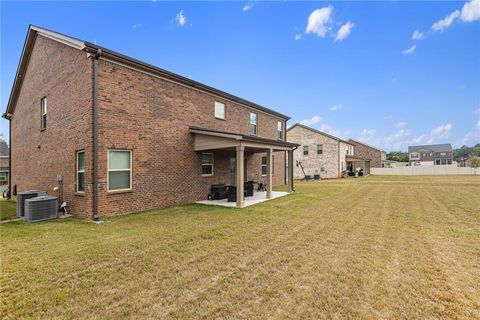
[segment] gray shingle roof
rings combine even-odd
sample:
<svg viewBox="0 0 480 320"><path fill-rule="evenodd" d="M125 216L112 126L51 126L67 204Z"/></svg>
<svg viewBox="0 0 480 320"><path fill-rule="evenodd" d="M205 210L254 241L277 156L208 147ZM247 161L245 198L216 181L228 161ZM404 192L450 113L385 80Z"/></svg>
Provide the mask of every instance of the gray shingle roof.
<svg viewBox="0 0 480 320"><path fill-rule="evenodd" d="M451 151L453 150L451 144L435 144L433 145L428 145L410 146L408 147L408 151L409 153L420 150L426 150L434 152L446 152Z"/></svg>

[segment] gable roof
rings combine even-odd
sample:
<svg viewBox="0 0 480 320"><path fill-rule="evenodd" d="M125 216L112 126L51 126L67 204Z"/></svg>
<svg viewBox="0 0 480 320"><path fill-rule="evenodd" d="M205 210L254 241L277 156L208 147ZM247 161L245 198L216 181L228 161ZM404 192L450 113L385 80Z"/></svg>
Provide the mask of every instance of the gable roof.
<svg viewBox="0 0 480 320"><path fill-rule="evenodd" d="M453 150L451 144L447 143L449 144L439 144L427 145L409 146L408 149L408 153L414 152L420 150L425 150L435 152L448 152Z"/></svg>
<svg viewBox="0 0 480 320"><path fill-rule="evenodd" d="M299 127L304 129L309 130L315 133L322 135L340 142L346 143L352 145L354 145L353 144L349 142L324 132L299 123L295 123L294 125L290 126L287 130L287 132L296 127Z"/></svg>
<svg viewBox="0 0 480 320"><path fill-rule="evenodd" d="M36 37L40 35L62 43L91 54L98 54L116 62L128 65L145 72L149 72L171 81L215 95L259 111L273 115L288 121L290 117L250 101L231 94L166 70L133 58L95 44L72 37L53 31L35 26L30 25L28 30L14 82L4 117L8 118L13 114L15 105L23 80L23 76L25 72Z"/></svg>
<svg viewBox="0 0 480 320"><path fill-rule="evenodd" d="M385 152L385 151L372 145L366 143L350 138L349 141L359 144L361 144L370 148L377 150L381 152Z"/></svg>

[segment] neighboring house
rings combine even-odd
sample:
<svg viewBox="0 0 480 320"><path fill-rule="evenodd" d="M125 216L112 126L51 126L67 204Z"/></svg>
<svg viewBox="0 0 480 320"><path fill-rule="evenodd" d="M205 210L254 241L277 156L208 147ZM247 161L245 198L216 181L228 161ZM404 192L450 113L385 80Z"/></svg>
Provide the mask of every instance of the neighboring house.
<svg viewBox="0 0 480 320"><path fill-rule="evenodd" d="M453 165L453 150L451 144L436 144L434 145L428 145L410 146L408 147L409 159L410 165L418 166L427 165Z"/></svg>
<svg viewBox="0 0 480 320"><path fill-rule="evenodd" d="M167 206L184 204L206 199L212 184L221 183L237 186L237 194L243 195L244 181L250 179L268 182L267 196L273 185L286 184L286 153L292 154L296 145L285 141L285 135L287 116L249 101L93 44L30 25L5 115L11 124L12 189L18 192L31 189L42 189L55 196L56 176L63 176L63 195L71 213L79 216L96 218L100 216L132 212ZM237 196L237 206L243 206L243 196ZM289 178L289 190L293 191L293 179Z"/></svg>
<svg viewBox="0 0 480 320"><path fill-rule="evenodd" d="M301 167L303 166L306 175L311 175L320 174L321 178L336 178L341 177L343 172L347 170L348 165L356 161L362 161L364 160L354 156L355 152L353 144L326 133L298 123L287 129L287 141L301 145L294 152L295 165L294 170L294 178L304 178L303 172Z"/></svg>
<svg viewBox="0 0 480 320"><path fill-rule="evenodd" d="M362 158L371 160L367 164L366 172L369 172L369 168L382 168L382 163L386 162L386 152L383 150L369 144L353 139L349 139L348 142L355 145L355 155ZM363 165L361 162L360 165L363 169Z"/></svg>
<svg viewBox="0 0 480 320"><path fill-rule="evenodd" d="M9 173L9 148L6 142L3 138L0 138L0 186L3 186L8 185Z"/></svg>

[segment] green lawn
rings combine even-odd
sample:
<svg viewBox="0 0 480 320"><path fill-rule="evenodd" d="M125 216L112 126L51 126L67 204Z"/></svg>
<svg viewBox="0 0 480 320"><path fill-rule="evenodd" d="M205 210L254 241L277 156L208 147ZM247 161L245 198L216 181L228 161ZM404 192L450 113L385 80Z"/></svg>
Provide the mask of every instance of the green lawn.
<svg viewBox="0 0 480 320"><path fill-rule="evenodd" d="M73 218L33 224L14 222L1 225L1 319L39 318L44 319L205 318L288 318L415 319L480 319L480 177L371 177L366 178L296 183L298 193L241 210L197 205L182 206L111 218L99 225Z"/></svg>
<svg viewBox="0 0 480 320"><path fill-rule="evenodd" d="M0 198L0 220L6 220L16 218L16 202L14 201L9 201L3 198Z"/></svg>

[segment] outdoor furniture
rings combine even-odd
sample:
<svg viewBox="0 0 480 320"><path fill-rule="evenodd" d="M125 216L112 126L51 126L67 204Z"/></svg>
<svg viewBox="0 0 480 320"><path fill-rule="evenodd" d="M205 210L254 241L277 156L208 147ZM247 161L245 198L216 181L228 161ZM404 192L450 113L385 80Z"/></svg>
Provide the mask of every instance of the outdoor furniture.
<svg viewBox="0 0 480 320"><path fill-rule="evenodd" d="M236 202L237 198L237 190L236 186L229 186L228 189L228 202Z"/></svg>
<svg viewBox="0 0 480 320"><path fill-rule="evenodd" d="M253 182L249 181L250 182L245 182L244 185L245 196L253 196L254 188Z"/></svg>
<svg viewBox="0 0 480 320"><path fill-rule="evenodd" d="M219 200L227 198L228 196L229 195L227 186L224 184L215 184L211 186L211 191L212 199L215 200Z"/></svg>

